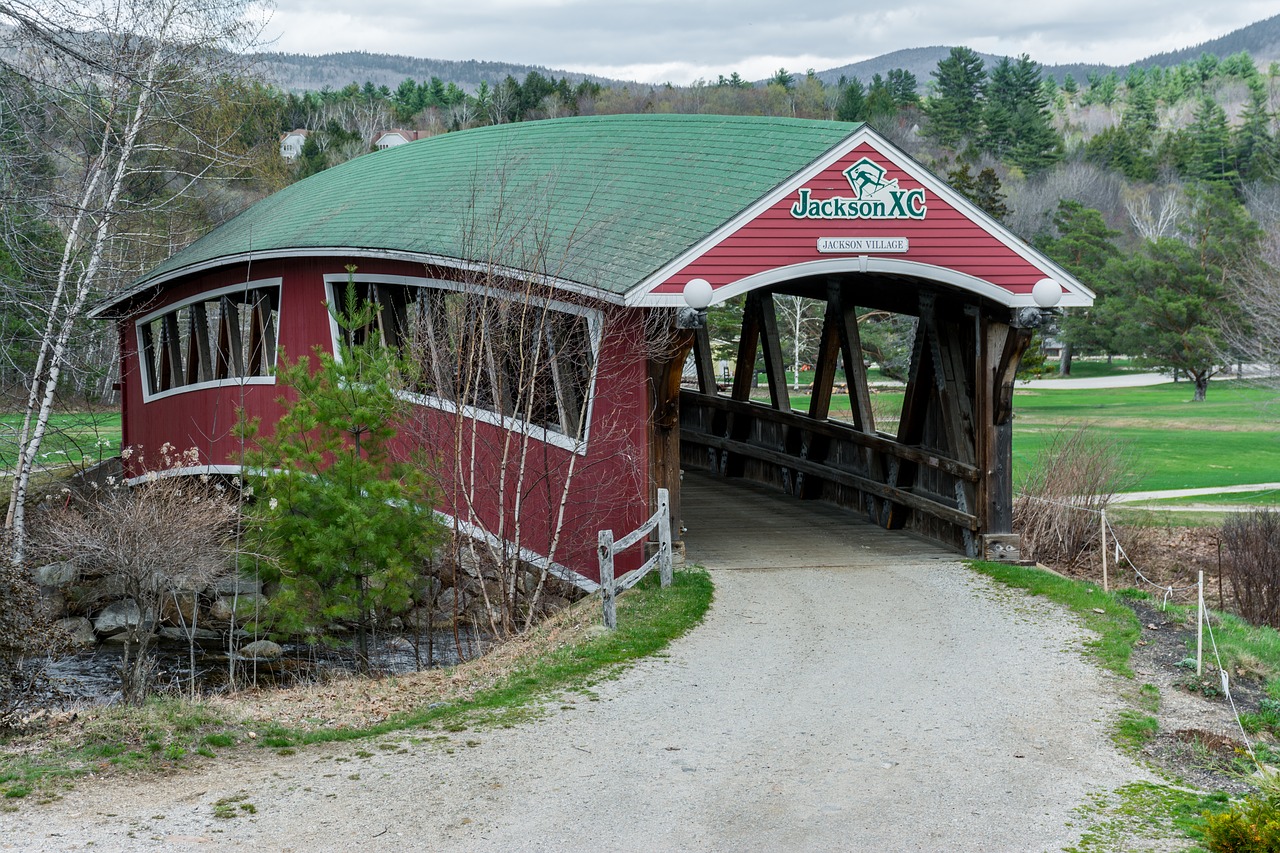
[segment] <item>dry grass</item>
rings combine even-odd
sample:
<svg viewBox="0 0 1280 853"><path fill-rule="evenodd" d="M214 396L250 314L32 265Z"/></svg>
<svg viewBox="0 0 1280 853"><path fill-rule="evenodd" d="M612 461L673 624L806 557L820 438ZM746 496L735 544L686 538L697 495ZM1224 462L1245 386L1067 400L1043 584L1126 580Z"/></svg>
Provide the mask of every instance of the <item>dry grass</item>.
<svg viewBox="0 0 1280 853"><path fill-rule="evenodd" d="M580 644L598 629L599 614L592 598L557 613L528 633L499 643L480 658L446 669L425 670L399 676L371 679L353 675L288 689L253 689L207 700L212 710L231 720L270 723L301 731L337 728L363 728L383 722L394 715L408 713L436 703L449 703L472 698L479 692L492 687L509 674L562 647Z"/></svg>

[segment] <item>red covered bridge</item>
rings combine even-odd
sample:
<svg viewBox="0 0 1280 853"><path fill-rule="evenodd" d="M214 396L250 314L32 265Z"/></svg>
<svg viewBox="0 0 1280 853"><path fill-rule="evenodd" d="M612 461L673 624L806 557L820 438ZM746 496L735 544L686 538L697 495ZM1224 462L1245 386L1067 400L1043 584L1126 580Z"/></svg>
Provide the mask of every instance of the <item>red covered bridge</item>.
<svg viewBox="0 0 1280 853"><path fill-rule="evenodd" d="M411 356L419 368L402 391L415 405L403 438L436 454L443 491L439 510L465 532L515 547L523 558L587 588L594 587L596 530L632 528L649 515L657 487L670 488L678 518L681 467L764 483L802 499L835 501L889 528L909 528L978 556L1012 546L1010 406L1014 371L1039 316L1031 295L1037 281L1056 281L1063 306L1091 304L1089 291L864 125L771 118L643 115L563 119L451 133L365 156L307 179L261 202L176 255L95 313L119 323L125 446L198 448L202 471L238 472L242 450L232 433L238 407L270 424L279 413L273 376L279 358L333 347L337 332L325 303L342 303L349 277L379 311L367 333ZM893 432L878 429L860 339L858 314L872 309L916 318L905 399ZM809 297L825 304L811 393L793 402L787 387L774 301L779 294ZM693 279L709 281L715 303L745 294L731 387L719 388L707 330L678 328L684 288ZM833 394L848 388L849 422L830 419ZM770 399L751 399L761 354ZM681 383L691 353L698 381Z"/></svg>

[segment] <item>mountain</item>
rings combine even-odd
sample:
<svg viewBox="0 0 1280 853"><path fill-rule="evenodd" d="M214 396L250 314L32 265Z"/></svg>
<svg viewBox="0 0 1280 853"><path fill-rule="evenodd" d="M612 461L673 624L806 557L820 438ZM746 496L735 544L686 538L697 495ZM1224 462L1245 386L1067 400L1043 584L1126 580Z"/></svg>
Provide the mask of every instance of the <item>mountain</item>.
<svg viewBox="0 0 1280 853"><path fill-rule="evenodd" d="M357 51L319 55L271 53L258 56L261 72L267 80L287 91L339 89L353 82L361 84L368 81L394 89L406 78L422 81L435 77L473 92L482 80L492 86L509 75L521 80L532 70L552 79L566 78L575 84L587 78L608 86L628 83L571 71L494 61L428 59ZM1204 52L1223 57L1246 50L1262 67L1280 59L1280 14L1184 50L1156 54L1131 64L1142 67L1173 66L1198 58ZM841 76L869 82L873 75L899 68L913 72L923 93L938 62L949 56L950 46L931 46L901 50L816 73L827 84L835 84ZM1069 74L1082 83L1091 71L1103 75L1115 71L1123 75L1128 66L1081 63L1044 66L1044 74L1061 81ZM986 67L991 68L1002 57L980 53Z"/></svg>
<svg viewBox="0 0 1280 853"><path fill-rule="evenodd" d="M340 89L353 82L363 85L367 80L377 86L385 85L394 90L406 77L423 82L435 77L473 93L482 80L492 86L510 75L521 81L532 71L556 80L565 76L573 85L587 78L608 86L619 82L577 72L550 69L540 66L488 61L430 59L354 51L319 55L268 53L256 56L259 70L265 80L288 92L318 91L326 87Z"/></svg>
<svg viewBox="0 0 1280 853"><path fill-rule="evenodd" d="M1142 67L1170 67L1198 59L1202 54L1209 53L1221 58L1244 51L1248 52L1265 72L1268 63L1280 61L1280 14L1234 31L1224 36L1182 50L1157 54L1136 61L1131 65ZM868 82L875 73L886 75L889 70L900 68L914 73L922 93L930 80L930 73L936 69L938 62L950 55L951 46L932 46L901 50L852 64L817 72L817 76L828 84L837 82L841 76ZM1044 75L1056 79L1060 84L1069 73L1076 81L1083 83L1092 71L1104 76L1113 71L1123 75L1129 66L1111 66L1103 64L1076 63L1043 66ZM979 52L985 67L989 69L1003 57Z"/></svg>
<svg viewBox="0 0 1280 853"><path fill-rule="evenodd" d="M892 69L904 69L914 74L922 94L930 79L930 73L936 69L939 62L948 56L952 48L947 46L931 46L900 50L852 64L817 72L817 76L825 83L834 84L843 76L849 79L857 78L865 84L877 73L883 76ZM1069 74L1082 83L1091 70L1104 75L1115 69L1108 65L1079 63L1067 65L1045 66L1044 71L1045 76L1052 76L1060 82ZM1000 56L978 52L988 70L1001 60Z"/></svg>

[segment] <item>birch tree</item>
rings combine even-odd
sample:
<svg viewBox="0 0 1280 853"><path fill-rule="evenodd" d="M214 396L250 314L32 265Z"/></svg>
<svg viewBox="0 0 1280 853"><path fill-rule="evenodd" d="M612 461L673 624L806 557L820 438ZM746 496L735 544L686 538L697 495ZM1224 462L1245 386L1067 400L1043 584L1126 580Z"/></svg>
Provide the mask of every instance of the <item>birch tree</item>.
<svg viewBox="0 0 1280 853"><path fill-rule="evenodd" d="M24 501L62 378L68 369L68 348L90 302L129 282L146 267L191 238L173 234L168 218L180 210L179 199L232 161L233 126L221 131L200 121L220 81L239 72L242 54L255 44L261 24L250 16L262 7L243 0L94 0L39 2L0 0L0 23L8 24L4 54L7 66L0 107L21 123L21 140L30 151L25 158L8 157L0 166L9 193L24 193L23 213L51 223L63 239L60 253L48 264L30 261L22 246L11 247L25 278L34 279L42 296L43 319L34 364L28 378L24 420L18 438L19 453L6 523L13 531L13 561L22 561L26 543Z"/></svg>

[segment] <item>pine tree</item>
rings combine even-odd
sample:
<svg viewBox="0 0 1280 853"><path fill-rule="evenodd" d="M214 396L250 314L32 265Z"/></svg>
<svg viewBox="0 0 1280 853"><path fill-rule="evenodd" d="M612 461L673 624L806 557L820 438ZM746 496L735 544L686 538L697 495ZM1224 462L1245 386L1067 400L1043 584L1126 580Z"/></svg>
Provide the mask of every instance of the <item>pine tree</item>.
<svg viewBox="0 0 1280 853"><path fill-rule="evenodd" d="M1268 111L1269 101L1265 84L1259 77L1249 80L1250 101L1242 115L1241 124L1236 132L1233 140L1236 171L1243 182L1269 179L1277 176L1277 167L1280 163L1277 142L1271 131L1274 116Z"/></svg>
<svg viewBox="0 0 1280 853"><path fill-rule="evenodd" d="M289 364L282 357L277 383L285 390L279 401L286 410L268 437L257 436L258 423L241 420L241 430L257 446L247 457L257 498L248 511L247 529L265 558L264 579L280 585L268 608L273 631L327 640L330 625L343 621L356 623L361 663L368 664L367 636L378 614L408 609L420 569L444 534L432 511L435 489L425 473L427 465L395 462L390 451L406 406L395 392L395 381L408 371L381 343L379 334L360 334L372 327L373 309L357 302L354 286L349 283L343 311L333 312L341 332L337 356L315 348L315 369L306 355Z"/></svg>
<svg viewBox="0 0 1280 853"><path fill-rule="evenodd" d="M841 87L839 99L836 110L836 118L842 121L855 122L867 121L867 109L865 88L858 78L853 78Z"/></svg>
<svg viewBox="0 0 1280 853"><path fill-rule="evenodd" d="M982 108L986 85L986 76L982 59L968 47L955 47L931 74L936 80L936 92L924 106L927 122L925 133L941 144L955 149L963 140L977 140L980 136L982 125Z"/></svg>
<svg viewBox="0 0 1280 853"><path fill-rule="evenodd" d="M1098 304L1104 307L1109 293L1102 271L1109 261L1121 255L1113 240L1121 233L1107 228L1101 213L1074 200L1066 199L1060 201L1053 218L1053 234L1043 236L1035 242L1039 248L1097 294ZM1072 355L1077 351L1109 354L1114 351L1113 328L1101 321L1107 313L1086 308L1072 310L1064 314L1059 322L1059 333L1064 341L1059 371L1063 375L1069 375Z"/></svg>
<svg viewBox="0 0 1280 853"><path fill-rule="evenodd" d="M1236 180L1231 134L1225 111L1212 97L1206 95L1202 99L1193 121L1188 130L1191 142L1190 158L1186 166L1186 177L1209 184L1227 184Z"/></svg>

